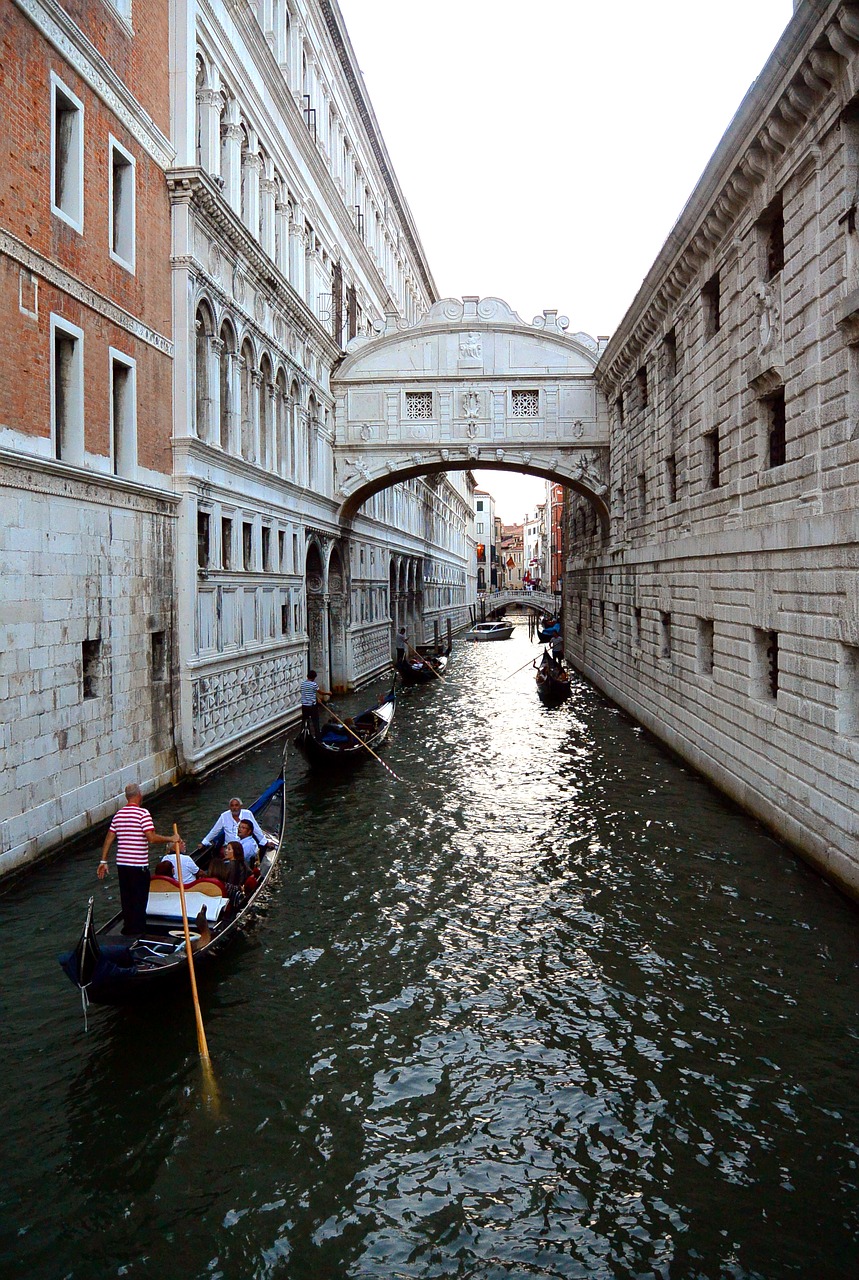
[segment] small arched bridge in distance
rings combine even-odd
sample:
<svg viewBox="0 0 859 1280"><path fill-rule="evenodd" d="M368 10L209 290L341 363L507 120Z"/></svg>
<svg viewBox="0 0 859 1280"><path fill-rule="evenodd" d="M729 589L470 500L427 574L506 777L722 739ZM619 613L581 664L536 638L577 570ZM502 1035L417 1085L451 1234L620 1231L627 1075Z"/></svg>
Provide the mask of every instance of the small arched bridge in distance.
<svg viewBox="0 0 859 1280"><path fill-rule="evenodd" d="M546 616L556 616L560 606L560 599L551 592L541 590L503 589L480 596L478 600L478 612L485 612L487 617L510 608L516 608Z"/></svg>
<svg viewBox="0 0 859 1280"><path fill-rule="evenodd" d="M608 407L593 375L602 347L585 333L566 334L567 319L550 310L527 325L502 299L468 297L439 300L412 326L390 313L378 337L353 339L331 382L336 401L335 480L341 523L348 525L362 503L378 491L413 477L455 470L496 469L540 476L573 489L589 500L605 530L608 525Z"/></svg>

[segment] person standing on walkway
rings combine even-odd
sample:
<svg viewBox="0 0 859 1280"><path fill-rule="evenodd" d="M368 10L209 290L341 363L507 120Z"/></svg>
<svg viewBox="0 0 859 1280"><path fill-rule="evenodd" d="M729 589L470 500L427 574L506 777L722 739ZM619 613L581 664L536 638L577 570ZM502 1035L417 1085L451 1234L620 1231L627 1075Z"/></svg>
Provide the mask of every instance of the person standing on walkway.
<svg viewBox="0 0 859 1280"><path fill-rule="evenodd" d="M302 729L312 733L315 738L320 738L319 705L320 695L324 698L329 695L320 689L316 679L317 675L316 671L311 669L308 673L308 678L300 683L300 696L302 715Z"/></svg>
<svg viewBox="0 0 859 1280"><path fill-rule="evenodd" d="M122 935L139 937L145 930L150 878L149 863L149 844L169 844L183 854L186 847L184 841L156 833L151 815L143 806L141 789L136 782L125 787L126 805L117 812L106 834L97 871L98 878L102 880L109 871L108 854L113 842L117 842L116 862L123 919Z"/></svg>

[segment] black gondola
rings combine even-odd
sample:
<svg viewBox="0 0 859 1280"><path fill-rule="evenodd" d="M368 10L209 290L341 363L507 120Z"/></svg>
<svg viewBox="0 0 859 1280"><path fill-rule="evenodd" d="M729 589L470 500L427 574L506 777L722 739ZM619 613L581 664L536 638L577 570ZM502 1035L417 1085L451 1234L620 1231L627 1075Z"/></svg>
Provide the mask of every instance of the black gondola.
<svg viewBox="0 0 859 1280"><path fill-rule="evenodd" d="M551 641L561 634L561 626L559 621L555 620L542 628L537 624L536 633L538 641L543 644L551 643Z"/></svg>
<svg viewBox="0 0 859 1280"><path fill-rule="evenodd" d="M536 679L538 694L541 700L547 705L556 705L565 700L570 695L571 689L569 674L546 650L539 665L536 669Z"/></svg>
<svg viewBox="0 0 859 1280"><path fill-rule="evenodd" d="M412 685L432 682L445 674L452 646L443 647L434 645L424 645L411 648L408 654L397 668L404 685Z"/></svg>
<svg viewBox="0 0 859 1280"><path fill-rule="evenodd" d="M121 1004L139 997L162 992L168 984L187 974L188 966L178 882L157 876L151 880L146 932L134 941L121 934L123 918L120 911L98 930L93 927L93 898L90 898L83 932L75 950L58 958L69 979L82 991L84 1004ZM285 820L284 783L281 774L250 807L256 817L265 821L264 831L272 846L261 852L259 872L252 887L242 900L229 899L219 882L206 877L204 867L211 856L210 849L201 849L193 855L201 870L201 878L186 887L185 893L195 967L209 962L253 915L271 881L283 844Z"/></svg>
<svg viewBox="0 0 859 1280"><path fill-rule="evenodd" d="M340 767L371 758L368 746L374 753L387 737L394 715L396 704L396 695L392 689L381 701L348 722L348 729L333 719L322 726L320 735L317 739L305 724L294 740L295 745L312 765L327 767Z"/></svg>

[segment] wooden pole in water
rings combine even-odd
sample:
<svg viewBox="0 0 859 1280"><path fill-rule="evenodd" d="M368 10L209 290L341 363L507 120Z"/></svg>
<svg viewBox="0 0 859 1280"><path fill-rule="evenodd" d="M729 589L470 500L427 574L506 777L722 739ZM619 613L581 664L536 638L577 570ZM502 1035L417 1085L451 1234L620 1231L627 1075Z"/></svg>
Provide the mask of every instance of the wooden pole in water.
<svg viewBox="0 0 859 1280"><path fill-rule="evenodd" d="M407 647L411 652L417 661L429 666L433 672L434 676L444 684L446 682L439 672L429 663L427 659L411 646L407 640L406 642Z"/></svg>
<svg viewBox="0 0 859 1280"><path fill-rule="evenodd" d="M177 877L190 980L196 1023L198 1047L205 1080L210 1093L214 1095L214 1080L198 996L189 925L185 896L184 881L179 851L180 838L177 825L173 824L173 830L175 842L174 846L176 861Z"/></svg>
<svg viewBox="0 0 859 1280"><path fill-rule="evenodd" d="M398 781L404 782L369 746L349 725L344 722L330 706L326 706L327 713L338 723L375 759Z"/></svg>

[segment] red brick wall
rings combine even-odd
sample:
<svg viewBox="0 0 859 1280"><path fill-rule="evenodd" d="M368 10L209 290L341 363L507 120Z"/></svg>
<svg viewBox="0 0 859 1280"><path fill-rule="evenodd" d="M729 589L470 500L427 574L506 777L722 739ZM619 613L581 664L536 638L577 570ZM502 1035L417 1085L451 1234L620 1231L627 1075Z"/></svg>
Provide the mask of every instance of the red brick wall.
<svg viewBox="0 0 859 1280"><path fill-rule="evenodd" d="M163 336L171 337L170 216L164 172L13 4L0 10L0 227ZM19 307L19 268L16 262L0 257L0 285L7 339L0 346L0 424L37 436L50 436L50 313L61 314L84 330L85 410L85 448L92 453L109 455L109 347L113 345L137 360L138 458L140 465L167 473L171 472L171 359L40 278L38 321L23 315ZM132 40L105 0L90 0L77 6L90 28L90 38L123 69L119 50L134 76L144 79L150 99L160 90L167 103L166 44L167 5L134 3L135 35ZM84 104L84 234L80 234L51 212L51 74L52 70ZM132 274L111 259L109 251L109 137L111 133L136 159L136 271ZM160 31L158 16L163 17L164 49L148 78L133 65L145 56L126 47L137 43L137 32Z"/></svg>

